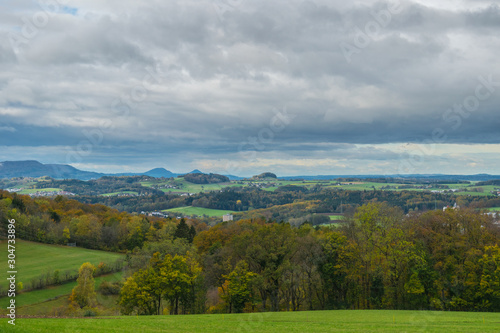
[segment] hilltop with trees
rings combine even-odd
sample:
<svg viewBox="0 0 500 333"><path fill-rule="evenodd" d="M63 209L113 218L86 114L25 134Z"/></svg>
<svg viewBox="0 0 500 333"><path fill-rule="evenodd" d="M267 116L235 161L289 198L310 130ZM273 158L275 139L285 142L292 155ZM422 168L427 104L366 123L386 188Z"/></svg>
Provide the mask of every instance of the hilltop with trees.
<svg viewBox="0 0 500 333"><path fill-rule="evenodd" d="M183 176L186 181L196 184L213 184L230 182L229 178L226 176L210 173L211 174L195 173L190 173Z"/></svg>
<svg viewBox="0 0 500 333"><path fill-rule="evenodd" d="M269 172L265 172L254 176L250 179L255 180L272 179L277 179L277 178L276 174Z"/></svg>

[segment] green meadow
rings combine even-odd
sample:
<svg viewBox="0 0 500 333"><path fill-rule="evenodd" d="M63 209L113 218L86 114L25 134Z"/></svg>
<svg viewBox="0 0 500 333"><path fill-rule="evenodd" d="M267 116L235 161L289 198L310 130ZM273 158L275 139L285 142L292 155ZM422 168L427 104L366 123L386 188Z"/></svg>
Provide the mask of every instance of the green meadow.
<svg viewBox="0 0 500 333"><path fill-rule="evenodd" d="M112 263L125 256L122 254L58 245L50 245L21 240L17 239L15 246L17 277L16 283L22 282L26 286L30 280L48 272L53 272L58 269L61 275L68 270L73 272L77 272L80 266L85 262L90 262L96 266L101 262L108 263ZM7 241L0 241L0 258L4 258L0 263L0 272L8 272L7 261L8 252ZM0 279L0 286L5 288L8 283L6 279Z"/></svg>
<svg viewBox="0 0 500 333"><path fill-rule="evenodd" d="M24 189L18 192L18 194L30 194L38 192L58 192L63 190L59 188L42 188L40 189Z"/></svg>
<svg viewBox="0 0 500 333"><path fill-rule="evenodd" d="M197 207L187 206L189 207L182 207L165 210L162 212L169 212L178 213L182 214L186 216L193 216L191 215L201 216L206 215L210 217L222 217L223 215L231 213L233 211L225 210L220 210L212 209Z"/></svg>
<svg viewBox="0 0 500 333"><path fill-rule="evenodd" d="M115 196L128 194L129 195L138 195L138 192L132 191L124 191L120 192L117 192L102 194L102 196Z"/></svg>
<svg viewBox="0 0 500 333"><path fill-rule="evenodd" d="M235 332L275 333L334 332L444 332L462 333L498 332L500 325L500 313L411 311L369 310L336 310L331 311L259 313L249 314L186 315L172 316L146 316L79 318L51 319L17 318L15 327L9 325L6 318L0 319L0 332L31 332L44 333L65 332L78 333L82 332L108 333L115 332L126 333L149 332L203 332L212 333Z"/></svg>

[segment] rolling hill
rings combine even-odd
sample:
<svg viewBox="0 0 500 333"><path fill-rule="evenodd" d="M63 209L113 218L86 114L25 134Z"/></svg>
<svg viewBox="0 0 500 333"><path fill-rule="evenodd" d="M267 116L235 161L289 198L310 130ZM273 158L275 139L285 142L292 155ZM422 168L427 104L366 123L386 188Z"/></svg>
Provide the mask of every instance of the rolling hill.
<svg viewBox="0 0 500 333"><path fill-rule="evenodd" d="M157 168L141 173L129 173L109 174L86 171L80 170L69 165L59 164L43 164L37 161L31 160L25 161L8 161L0 162L0 178L31 177L39 177L48 176L55 179L70 179L85 180L96 179L105 176L137 176L144 175L157 178L165 177L166 178L175 177L181 175L162 168Z"/></svg>

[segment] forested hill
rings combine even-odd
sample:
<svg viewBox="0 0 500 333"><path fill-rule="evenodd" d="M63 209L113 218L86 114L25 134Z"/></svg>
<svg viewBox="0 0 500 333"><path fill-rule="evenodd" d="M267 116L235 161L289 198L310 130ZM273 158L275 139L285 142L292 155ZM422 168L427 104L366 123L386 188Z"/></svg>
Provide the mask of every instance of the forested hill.
<svg viewBox="0 0 500 333"><path fill-rule="evenodd" d="M103 176L105 174L79 170L69 165L55 164L43 164L37 161L5 161L0 163L0 178L29 177L38 177L47 176L59 179L79 179L86 180Z"/></svg>
<svg viewBox="0 0 500 333"><path fill-rule="evenodd" d="M190 173L183 176L184 180L188 181L195 184L207 184L226 183L230 182L230 179L226 176L215 174L209 173L211 174L195 173Z"/></svg>
<svg viewBox="0 0 500 333"><path fill-rule="evenodd" d="M142 247L147 240L157 240L165 236L166 230L175 230L175 225L179 222L174 220L134 214L119 211L100 204L86 204L60 196L53 199L43 198L31 198L27 196L14 194L0 190L0 236L7 236L7 225L9 219L15 219L16 238L52 244L64 244L76 242L80 247L118 252ZM196 232L195 227L203 229L206 225L199 225L194 221L190 221L192 238Z"/></svg>

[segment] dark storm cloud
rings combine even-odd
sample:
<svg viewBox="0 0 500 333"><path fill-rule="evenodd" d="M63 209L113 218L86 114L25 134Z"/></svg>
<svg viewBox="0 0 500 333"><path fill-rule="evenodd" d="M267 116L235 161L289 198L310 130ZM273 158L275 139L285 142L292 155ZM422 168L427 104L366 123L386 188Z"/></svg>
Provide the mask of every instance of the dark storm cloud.
<svg viewBox="0 0 500 333"><path fill-rule="evenodd" d="M472 26L481 26L490 27L494 28L500 26L500 6L497 4L492 4L486 8L479 10L475 11L471 11L466 17L468 24Z"/></svg>

